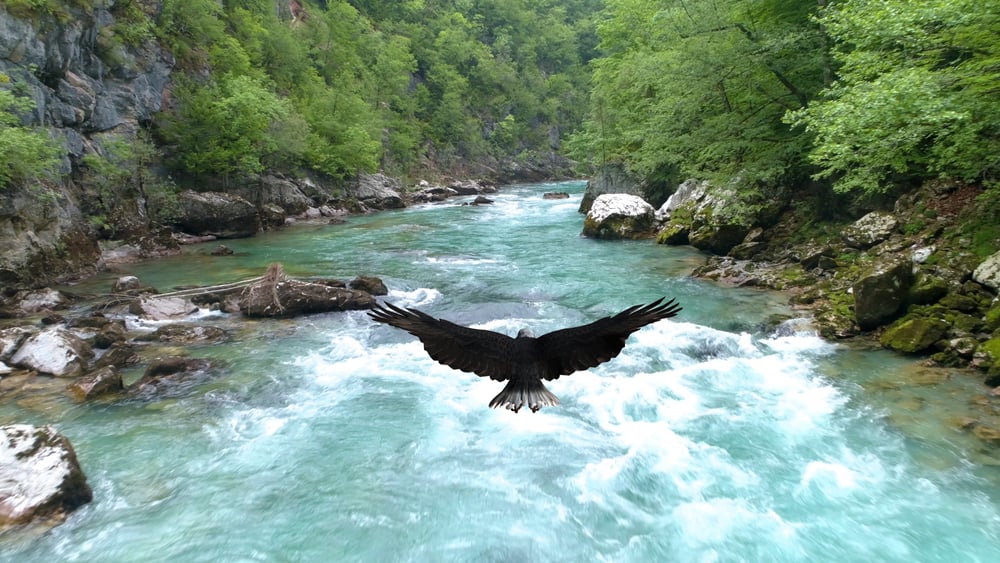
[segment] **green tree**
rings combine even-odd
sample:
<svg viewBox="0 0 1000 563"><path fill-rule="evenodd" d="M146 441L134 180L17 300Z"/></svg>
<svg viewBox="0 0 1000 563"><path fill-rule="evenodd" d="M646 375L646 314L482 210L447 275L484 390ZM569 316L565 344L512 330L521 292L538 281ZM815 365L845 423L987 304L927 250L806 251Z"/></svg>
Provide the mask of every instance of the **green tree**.
<svg viewBox="0 0 1000 563"><path fill-rule="evenodd" d="M17 96L6 87L11 81L7 75L0 73L0 191L14 183L24 183L53 173L58 165L57 150L55 144L45 131L21 125L19 113L29 111L34 107L30 98Z"/></svg>
<svg viewBox="0 0 1000 563"><path fill-rule="evenodd" d="M124 138L111 134L95 137L97 151L84 156L82 162L85 172L81 181L88 191L85 205L91 215L91 221L110 238L126 235L131 227L141 231L143 214L157 224L167 224L177 210L176 192L173 184L154 174L150 168L158 159L156 148L147 135L141 134L136 138Z"/></svg>
<svg viewBox="0 0 1000 563"><path fill-rule="evenodd" d="M287 127L301 127L301 121L291 119L295 111L287 100L280 98L256 79L246 76L223 75L218 81L205 86L189 84L177 90L179 109L175 117L164 126L163 133L168 142L173 145L177 160L186 171L197 174L246 175L262 172L268 160L292 164L301 156L295 151L302 147L279 146L277 139L291 137L281 132Z"/></svg>
<svg viewBox="0 0 1000 563"><path fill-rule="evenodd" d="M604 56L594 63L593 111L585 131L574 139L574 151L580 158L595 157L602 162L621 162L640 175L652 178L666 170L676 170L685 176L729 178L740 173L752 180L777 181L800 173L810 138L781 122L785 112L803 107L822 86L821 34L809 17L816 4L814 0L672 0L610 0L597 28Z"/></svg>
<svg viewBox="0 0 1000 563"><path fill-rule="evenodd" d="M839 191L882 192L896 183L936 176L956 177L968 180L995 180L1000 167L1000 0L846 0L835 3L821 13L820 21L835 42L834 56L840 64L839 79L825 91L822 99L806 108L789 114L788 120L816 134L816 144L809 157L820 169L817 177L833 179Z"/></svg>

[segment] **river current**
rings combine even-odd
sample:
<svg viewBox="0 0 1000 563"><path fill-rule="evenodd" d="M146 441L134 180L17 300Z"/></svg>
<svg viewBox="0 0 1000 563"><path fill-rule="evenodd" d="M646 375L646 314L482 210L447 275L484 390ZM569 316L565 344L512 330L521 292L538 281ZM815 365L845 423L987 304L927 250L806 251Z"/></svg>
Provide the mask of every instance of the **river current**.
<svg viewBox="0 0 1000 563"><path fill-rule="evenodd" d="M462 199L350 219L343 225L300 225L251 239L226 241L236 256L210 257L212 244L190 247L186 254L126 268L163 292L180 285L222 283L253 277L277 260L292 276L380 276L392 291L385 299L463 324L513 334L527 325L537 334L588 321L664 296L677 298L684 311L634 334L617 360L548 383L563 405L519 414L486 407L503 384L448 369L428 358L415 337L369 320L363 312L332 313L285 320L246 321L204 311L197 322L227 327L238 336L230 343L185 350L189 355L217 358L225 366L217 377L176 390L163 398L75 404L68 399L0 406L0 423L52 424L71 440L94 492L94 500L43 536L0 535L0 561L123 561L1000 561L1000 482L988 453L947 422L949 397L974 395L974 382L958 376L922 385L907 384L914 364L886 352L849 350L814 336L806 323L774 321L793 316L783 295L722 287L687 276L704 259L692 250L638 242L597 241L580 237L583 182L504 186L491 205L461 206ZM542 199L546 191L568 191L570 199ZM110 276L90 283L110 287Z"/></svg>

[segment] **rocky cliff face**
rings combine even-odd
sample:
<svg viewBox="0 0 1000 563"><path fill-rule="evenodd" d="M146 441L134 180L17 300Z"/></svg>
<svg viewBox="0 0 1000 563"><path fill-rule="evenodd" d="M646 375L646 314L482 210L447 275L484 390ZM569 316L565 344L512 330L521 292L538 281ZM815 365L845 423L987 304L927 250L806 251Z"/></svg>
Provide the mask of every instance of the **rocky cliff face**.
<svg viewBox="0 0 1000 563"><path fill-rule="evenodd" d="M93 269L101 255L90 223L81 208L85 198L73 179L81 158L100 150L101 136L110 133L125 139L133 138L161 107L174 61L171 55L151 41L138 46L125 46L108 32L114 23L114 2L108 1L102 7L85 10L69 7L59 16L39 12L29 18L14 14L0 4L0 72L9 78L9 86L16 94L32 98L35 108L21 117L24 124L45 126L62 147L61 179L45 185L24 186L0 192L0 289L6 290L43 283Z"/></svg>

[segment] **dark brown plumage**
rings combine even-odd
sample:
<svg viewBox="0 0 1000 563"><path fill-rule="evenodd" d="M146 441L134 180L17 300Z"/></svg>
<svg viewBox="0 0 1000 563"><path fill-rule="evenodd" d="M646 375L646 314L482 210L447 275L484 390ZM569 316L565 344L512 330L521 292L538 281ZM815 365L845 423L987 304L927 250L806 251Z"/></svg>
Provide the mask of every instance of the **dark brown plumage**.
<svg viewBox="0 0 1000 563"><path fill-rule="evenodd" d="M676 315L682 308L672 299L665 302L663 298L649 304L630 307L619 313L581 326L557 330L536 338L525 328L514 338L491 331L470 328L428 315L416 309L407 309L387 303L374 306L369 314L373 320L403 329L419 338L431 358L452 368L500 381L509 381L504 388L488 405L493 408L503 406L516 412L525 404L534 412L545 406L557 406L559 399L545 387L541 380L551 380L607 362L620 353L630 335L644 326Z"/></svg>

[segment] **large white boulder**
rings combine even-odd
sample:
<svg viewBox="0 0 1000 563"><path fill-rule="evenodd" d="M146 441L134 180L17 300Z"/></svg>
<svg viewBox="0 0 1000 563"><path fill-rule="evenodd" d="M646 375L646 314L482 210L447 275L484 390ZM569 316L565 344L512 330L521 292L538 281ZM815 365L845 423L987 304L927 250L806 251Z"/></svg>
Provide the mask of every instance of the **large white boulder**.
<svg viewBox="0 0 1000 563"><path fill-rule="evenodd" d="M627 194L603 194L596 198L587 214L584 224L583 235L598 238L641 238L651 236L654 222L655 209L648 203L640 197Z"/></svg>
<svg viewBox="0 0 1000 563"><path fill-rule="evenodd" d="M9 363L26 369L32 369L42 373L59 377L75 377L81 375L94 355L91 347L77 335L59 327L54 327L39 332L27 338L10 358Z"/></svg>
<svg viewBox="0 0 1000 563"><path fill-rule="evenodd" d="M996 290L1000 290L1000 251L989 257L976 268L973 274L973 278L976 282Z"/></svg>
<svg viewBox="0 0 1000 563"><path fill-rule="evenodd" d="M80 467L73 449L68 440L49 426L39 427L23 424L0 426L0 528L28 523L36 519L60 519L82 505L92 500L93 494Z"/></svg>

